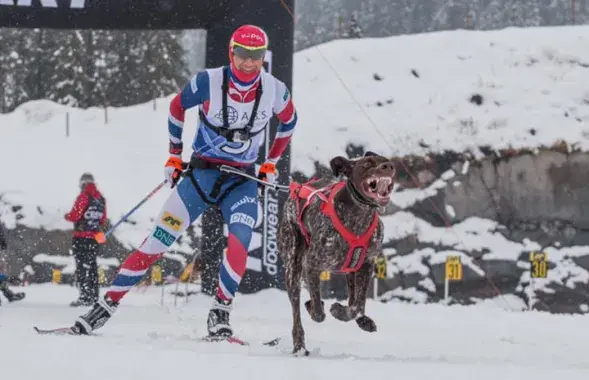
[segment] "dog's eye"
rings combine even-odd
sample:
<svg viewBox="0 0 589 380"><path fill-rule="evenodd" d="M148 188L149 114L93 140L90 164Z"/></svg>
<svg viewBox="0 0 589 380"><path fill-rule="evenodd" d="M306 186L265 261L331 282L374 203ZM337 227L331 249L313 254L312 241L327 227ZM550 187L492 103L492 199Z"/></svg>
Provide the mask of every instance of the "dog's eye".
<svg viewBox="0 0 589 380"><path fill-rule="evenodd" d="M368 169L369 168L372 166L372 162L369 160L365 160L362 164L363 167Z"/></svg>

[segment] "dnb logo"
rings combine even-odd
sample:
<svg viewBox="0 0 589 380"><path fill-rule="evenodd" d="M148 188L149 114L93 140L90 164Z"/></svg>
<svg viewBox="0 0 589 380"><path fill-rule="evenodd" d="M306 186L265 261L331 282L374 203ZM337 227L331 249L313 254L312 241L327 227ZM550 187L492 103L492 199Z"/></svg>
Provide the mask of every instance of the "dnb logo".
<svg viewBox="0 0 589 380"><path fill-rule="evenodd" d="M154 230L153 236L163 244L168 247L169 247L174 243L175 239L175 237L171 234L163 229L159 227L156 227L155 232Z"/></svg>
<svg viewBox="0 0 589 380"><path fill-rule="evenodd" d="M178 232L181 230L182 223L183 223L182 219L181 219L166 211L163 215L161 219L162 223L163 223L171 229Z"/></svg>

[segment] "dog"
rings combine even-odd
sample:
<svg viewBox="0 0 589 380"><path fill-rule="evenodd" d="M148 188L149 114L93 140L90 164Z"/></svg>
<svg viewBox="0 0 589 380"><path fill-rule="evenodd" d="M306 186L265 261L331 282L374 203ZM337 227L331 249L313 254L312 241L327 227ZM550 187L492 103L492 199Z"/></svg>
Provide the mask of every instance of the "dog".
<svg viewBox="0 0 589 380"><path fill-rule="evenodd" d="M382 251L383 227L378 211L389 203L395 180L396 169L393 160L368 151L363 157L353 160L340 156L331 159L330 166L334 176L341 180L315 179L303 184L292 182L289 187L290 195L284 206L278 230L279 251L285 266L285 284L292 308L293 323L292 328L293 354L308 355L305 342L300 310L301 283L304 278L311 298L304 304L314 322L323 322L326 316L320 294L320 275L322 271L346 273L348 293L348 306L335 302L330 309L331 316L346 322L354 320L361 329L368 332L375 332L377 328L375 322L365 314L365 303L375 257Z"/></svg>

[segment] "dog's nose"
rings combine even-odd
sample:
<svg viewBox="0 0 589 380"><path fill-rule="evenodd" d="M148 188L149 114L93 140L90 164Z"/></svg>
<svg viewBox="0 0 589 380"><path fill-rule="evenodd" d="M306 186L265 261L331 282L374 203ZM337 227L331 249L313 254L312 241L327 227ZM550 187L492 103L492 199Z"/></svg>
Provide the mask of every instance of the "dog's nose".
<svg viewBox="0 0 589 380"><path fill-rule="evenodd" d="M394 167L393 163L389 162L385 162L381 164L380 164L378 168L381 170L388 171L395 171L395 167Z"/></svg>

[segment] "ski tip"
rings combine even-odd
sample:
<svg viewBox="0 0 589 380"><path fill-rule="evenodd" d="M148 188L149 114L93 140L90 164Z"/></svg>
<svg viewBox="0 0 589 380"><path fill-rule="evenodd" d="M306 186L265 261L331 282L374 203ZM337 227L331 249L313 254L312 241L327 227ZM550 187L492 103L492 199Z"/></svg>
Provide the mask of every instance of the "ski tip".
<svg viewBox="0 0 589 380"><path fill-rule="evenodd" d="M234 336L230 336L226 337L220 336L219 337L207 335L198 339L203 342L224 342L242 345L244 346L249 345L249 343L241 339Z"/></svg>
<svg viewBox="0 0 589 380"><path fill-rule="evenodd" d="M281 339L282 338L278 337L276 338L271 340L263 343L263 345L272 347L278 345L280 343Z"/></svg>

